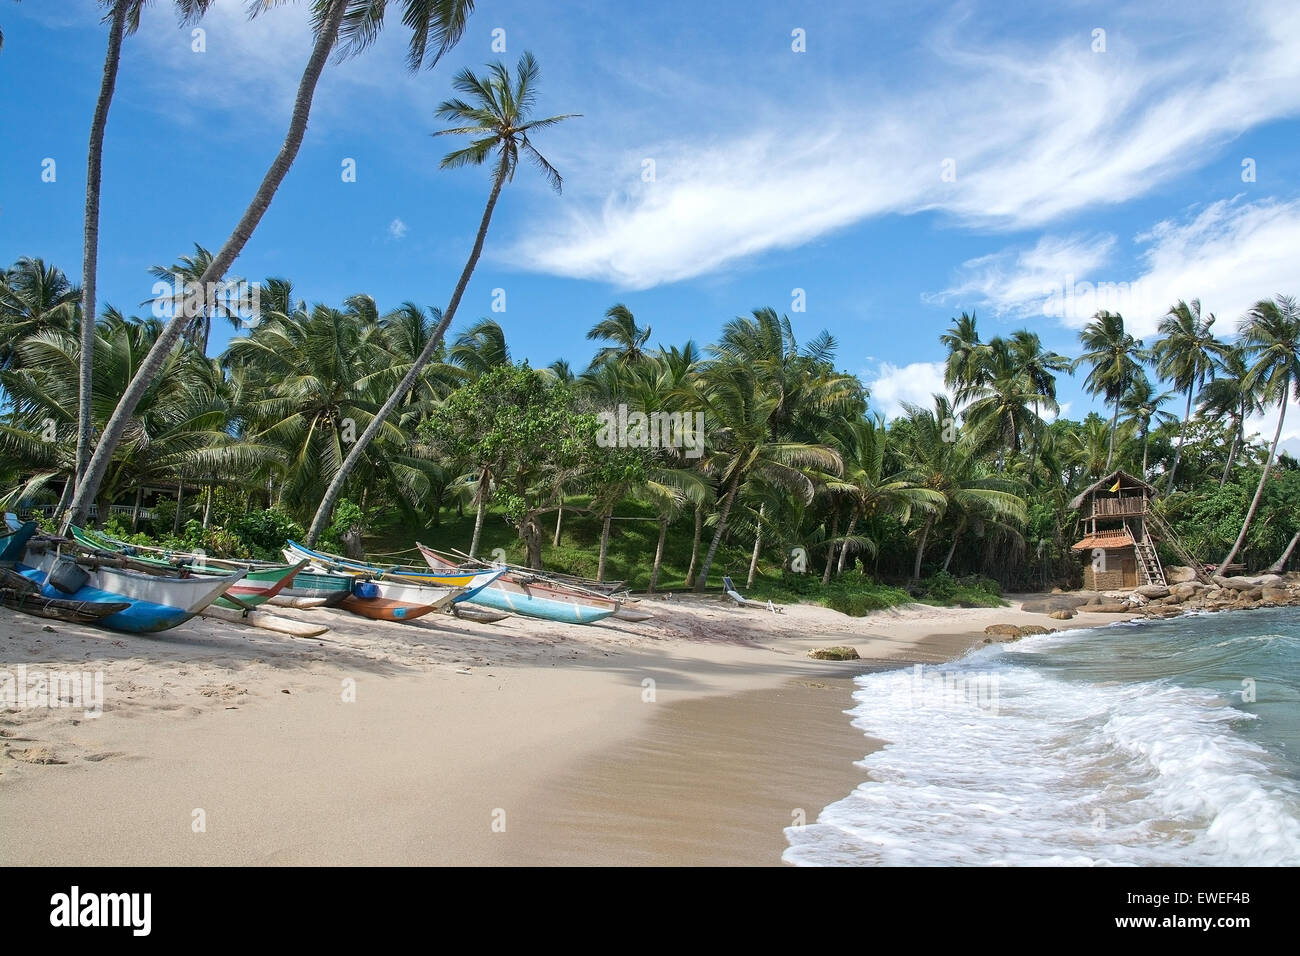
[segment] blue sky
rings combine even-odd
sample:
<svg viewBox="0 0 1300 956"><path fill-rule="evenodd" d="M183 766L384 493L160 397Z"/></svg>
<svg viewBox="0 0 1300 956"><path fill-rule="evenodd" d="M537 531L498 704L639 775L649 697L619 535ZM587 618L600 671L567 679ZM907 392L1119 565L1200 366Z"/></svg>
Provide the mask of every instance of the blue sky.
<svg viewBox="0 0 1300 956"><path fill-rule="evenodd" d="M593 351L584 334L612 303L625 302L660 343L710 342L726 319L766 304L790 314L802 339L826 327L840 341L839 363L871 384L877 408L889 414L939 388L940 332L957 312L977 310L986 336L1027 325L1058 351L1074 354L1076 329L1100 306L1122 311L1137 334L1148 336L1174 299L1200 297L1226 335L1256 298L1300 290L1300 13L1295 3L1104 5L823 3L813 14L772 2L627 4L479 3L461 44L433 71L407 72L399 12L371 50L326 69L301 156L232 273L252 279L284 275L312 303L369 292L384 310L406 301L443 306L467 254L488 188L486 170L438 170L450 142L430 137L455 70L532 50L542 64L541 111L584 114L537 139L566 182L558 197L527 167L505 191L456 327L488 315L502 322L515 355L541 365L563 356L579 367ZM203 53L166 3L150 4L137 35L127 39L106 141L99 299L134 313L151 293L147 267L225 240L279 145L310 41L303 2L246 19L244 3L219 0L203 22ZM79 273L85 144L107 36L92 0L1 7L0 262L32 254ZM1071 417L1091 407L1077 379L1060 385ZM1300 450L1300 408L1287 429L1289 447ZM505 289L506 312L492 313L493 289ZM44 159L56 160L56 182L41 182ZM342 182L343 160L356 160L356 183ZM504 30L505 54L491 50L496 29ZM804 290L806 312L794 311L794 289ZM214 351L233 333L217 329Z"/></svg>

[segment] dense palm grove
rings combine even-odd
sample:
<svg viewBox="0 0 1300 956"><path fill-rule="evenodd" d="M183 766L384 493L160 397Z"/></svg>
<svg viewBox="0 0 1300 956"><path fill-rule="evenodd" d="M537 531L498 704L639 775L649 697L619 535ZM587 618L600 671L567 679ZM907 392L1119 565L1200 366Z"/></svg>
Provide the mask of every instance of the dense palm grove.
<svg viewBox="0 0 1300 956"><path fill-rule="evenodd" d="M1276 561L1300 529L1300 469L1276 448L1288 397L1300 386L1300 306L1285 296L1259 302L1242 320L1234 342L1218 338L1196 301L1175 303L1150 347L1126 332L1122 316L1101 312L1081 331L1078 357L1054 355L1027 329L983 340L974 315L961 315L943 335L948 392L888 423L875 415L864 384L835 366L835 342L824 332L801 343L788 318L765 308L727 322L713 345L650 346L652 332L621 304L592 324L593 359L535 369L512 358L504 328L483 318L429 351L441 312L409 302L385 312L363 294L335 306L307 303L285 278L261 282L260 311L215 359L203 355L213 315L193 323L136 409L99 491L97 513L118 530L234 554L268 553L286 536L302 536L355 443L393 394L400 399L347 480L320 540L341 548L409 546L416 537L479 554L508 527L511 556L541 566L552 552L566 567L655 587L702 586L724 574L801 593L872 594L884 585L913 585L930 592L1037 587L1078 582L1075 517L1067 504L1082 488L1118 467L1157 485L1161 511L1189 550L1207 562L1240 560L1253 570ZM65 508L76 465L80 292L57 267L25 258L4 273L0 291L0 443L5 506L57 515ZM161 331L160 320L128 318L109 307L95 325L92 410L98 431ZM635 430L602 442L602 412L621 406L632 412L703 413L702 446L665 447ZM1109 413L1074 421L1058 417L1057 382L1076 373ZM1261 411L1277 417L1274 436L1252 435L1246 421ZM592 544L585 563L560 543L569 531ZM631 554L617 545L635 527L646 548ZM404 390L401 383L427 350L430 357Z"/></svg>

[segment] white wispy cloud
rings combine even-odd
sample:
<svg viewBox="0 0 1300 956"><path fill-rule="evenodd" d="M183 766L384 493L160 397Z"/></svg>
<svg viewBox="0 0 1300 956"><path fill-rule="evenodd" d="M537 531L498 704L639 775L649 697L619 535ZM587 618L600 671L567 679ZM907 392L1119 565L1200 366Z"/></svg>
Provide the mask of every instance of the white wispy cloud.
<svg viewBox="0 0 1300 956"><path fill-rule="evenodd" d="M390 238L396 240L401 240L407 235L408 227L406 223L400 218L394 218L387 228L387 231Z"/></svg>
<svg viewBox="0 0 1300 956"><path fill-rule="evenodd" d="M1108 235L1089 238L1044 236L1031 248L1006 250L963 263L954 286L928 299L989 307L997 314L1024 320L1055 319L1070 327L1081 327L1101 307L1124 314L1128 329L1140 337L1154 334L1161 316L1179 299L1201 298L1203 310L1219 317L1218 334L1231 337L1241 315L1255 302L1278 293L1300 294L1300 202L1268 199L1248 203L1241 197L1212 203L1183 218L1164 220L1133 239L1141 248L1136 269L1110 268L1117 240Z"/></svg>
<svg viewBox="0 0 1300 956"><path fill-rule="evenodd" d="M936 78L921 89L883 91L841 107L800 104L798 114L774 115L779 109L765 102L751 132L708 138L702 147L684 139L611 156L596 138L588 145L632 187L581 197L561 221L536 222L510 251L509 261L537 271L606 281L634 290L705 274L750 255L800 244L863 219L891 212L942 211L961 223L996 228L1039 227L1090 205L1122 202L1149 191L1170 176L1205 163L1215 149L1256 124L1300 112L1300 10L1278 4L1217 13L1185 12L1194 25L1179 44L1160 44L1161 30L1112 31L1108 53L1092 53L1085 34L1039 45L941 40ZM655 181L640 182L640 159L656 158ZM955 161L956 180L945 183L940 174L944 159Z"/></svg>
<svg viewBox="0 0 1300 956"><path fill-rule="evenodd" d="M880 413L887 421L905 413L904 403L931 409L933 405L933 395L946 393L943 362L916 362L901 366L884 361L874 376L866 376L872 411Z"/></svg>

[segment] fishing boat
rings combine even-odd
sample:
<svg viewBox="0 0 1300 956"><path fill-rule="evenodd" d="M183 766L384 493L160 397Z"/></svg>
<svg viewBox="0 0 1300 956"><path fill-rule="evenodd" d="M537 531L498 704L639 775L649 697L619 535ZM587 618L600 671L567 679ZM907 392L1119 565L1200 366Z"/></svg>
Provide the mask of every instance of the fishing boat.
<svg viewBox="0 0 1300 956"><path fill-rule="evenodd" d="M276 564L271 562L214 558L197 552L187 552L130 544L87 529L70 526L69 531L81 546L96 552L126 555L135 561L171 570L184 569L194 573L219 575L243 568L247 571L245 579L216 603L226 607L258 606L278 594L292 597L323 600L326 606L338 605L349 595L353 578L346 575L304 570L309 561L304 559L286 564ZM237 598L242 604L231 601L230 597Z"/></svg>
<svg viewBox="0 0 1300 956"><path fill-rule="evenodd" d="M246 574L242 569L223 576L173 577L114 568L95 561L75 562L62 555L58 548L44 544L27 548L27 564L15 563L14 570L35 584L40 595L57 600L93 604L128 604L126 608L105 615L94 622L115 631L144 633L164 631L183 623L209 606ZM65 579L62 590L54 584L61 578L74 578L78 586L72 588ZM10 549L8 545L0 558L5 558Z"/></svg>
<svg viewBox="0 0 1300 956"><path fill-rule="evenodd" d="M591 624L613 615L620 609L620 602L604 596L583 591L573 586L551 581L516 570L502 570L501 575L488 587L475 594L470 600L482 606L535 618L572 624ZM417 547L432 570L440 570L455 566L450 561L417 541Z"/></svg>
<svg viewBox="0 0 1300 956"><path fill-rule="evenodd" d="M354 584L352 593L342 601L341 606L354 613L371 619L401 622L410 621L447 606L464 593L464 588L443 588L394 582L358 579Z"/></svg>
<svg viewBox="0 0 1300 956"><path fill-rule="evenodd" d="M453 566L443 569L421 568L397 565L384 567L316 550L290 540L283 551L286 560L310 559L318 568L375 580L436 587L461 589L463 593L457 598L457 602L468 600L498 579L504 571L496 568L463 569Z"/></svg>
<svg viewBox="0 0 1300 956"><path fill-rule="evenodd" d="M125 611L131 606L125 601L116 602L104 601L96 602L71 600L48 597L40 593L37 583L15 570L0 567L0 606L38 617L72 623L95 623L107 616Z"/></svg>

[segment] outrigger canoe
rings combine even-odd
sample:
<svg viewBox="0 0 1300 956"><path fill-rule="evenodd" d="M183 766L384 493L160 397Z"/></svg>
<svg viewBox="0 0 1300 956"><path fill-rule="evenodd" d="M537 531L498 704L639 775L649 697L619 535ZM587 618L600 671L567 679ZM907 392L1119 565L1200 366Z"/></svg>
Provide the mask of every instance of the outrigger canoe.
<svg viewBox="0 0 1300 956"><path fill-rule="evenodd" d="M221 577L197 576L183 578L148 574L108 567L94 562L76 565L85 573L87 583L70 592L61 591L48 581L61 556L56 548L28 548L27 564L15 564L14 569L36 585L41 596L57 600L90 604L128 604L126 608L103 616L94 623L118 632L149 633L167 630L185 622L213 603L246 573L241 570Z"/></svg>
<svg viewBox="0 0 1300 956"><path fill-rule="evenodd" d="M400 622L410 621L445 607L464 595L464 588L443 588L401 583L358 579L355 583L353 593L342 602L341 606L352 612L372 619Z"/></svg>
<svg viewBox="0 0 1300 956"><path fill-rule="evenodd" d="M248 571L245 578L224 597L217 602L220 606L241 609L262 604L279 594L291 597L322 599L326 605L337 605L350 594L353 578L344 575L304 570L307 560L283 564L215 558L201 554L135 545L75 526L68 528L78 543L92 551L124 555L136 562L172 571L183 569L197 574L220 575L241 569Z"/></svg>
<svg viewBox="0 0 1300 956"><path fill-rule="evenodd" d="M290 540L282 553L288 561L306 559L322 569L377 581L456 589L461 593L454 599L456 603L469 600L496 581L504 572L500 569L461 569L454 566L444 570L437 570L396 565L384 567L316 550Z"/></svg>
<svg viewBox="0 0 1300 956"><path fill-rule="evenodd" d="M621 606L618 601L520 571L503 569L501 575L489 586L477 592L468 600L478 605L540 619L572 624L591 624L614 615ZM417 543L420 552L433 571L455 567L452 563L424 545Z"/></svg>

